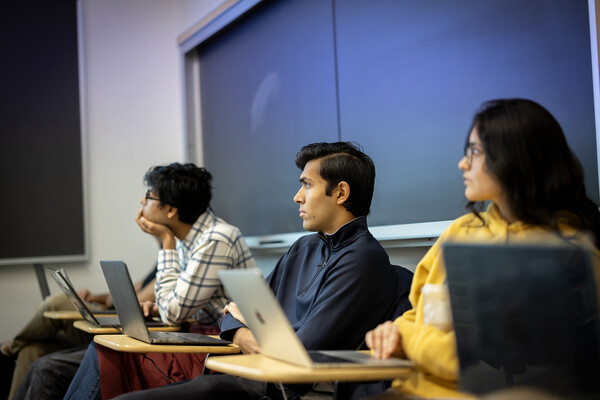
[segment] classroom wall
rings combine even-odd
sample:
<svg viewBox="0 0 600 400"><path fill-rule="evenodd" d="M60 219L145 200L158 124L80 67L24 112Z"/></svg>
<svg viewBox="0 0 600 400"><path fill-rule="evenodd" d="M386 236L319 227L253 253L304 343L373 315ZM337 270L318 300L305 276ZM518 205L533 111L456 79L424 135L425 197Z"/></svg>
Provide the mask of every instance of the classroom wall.
<svg viewBox="0 0 600 400"><path fill-rule="evenodd" d="M86 206L89 247L89 258L88 262L63 264L77 287L86 286L95 291L106 291L106 286L99 265L100 259L123 259L128 263L134 280L141 278L155 261L157 246L153 239L139 230L134 220L145 190L142 180L143 175L150 166L175 161L184 161L183 120L180 65L177 37L224 0L81 0L81 33L83 40L83 133L86 144L85 164ZM9 339L26 323L41 298L33 267L28 265L0 266L0 315L9 321L0 325L0 342ZM51 291L58 294L59 289L52 284ZM60 226L55 232L60 235ZM35 237L34 226L31 237Z"/></svg>
<svg viewBox="0 0 600 400"><path fill-rule="evenodd" d="M175 161L184 161L184 146L182 82L177 37L225 0L81 0L81 22L83 73L83 131L85 146L86 211L89 246L88 262L53 265L65 267L77 288L87 287L94 291L105 291L106 287L99 265L99 260L120 259L127 261L133 280L141 279L155 261L157 244L151 237L141 232L134 221L145 189L142 180L143 175L150 166ZM41 298L33 267L28 265L0 266L0 315L8 321L0 325L0 342L9 339L27 322ZM393 262L413 268L427 248L389 249ZM276 251L254 254L265 273L273 267L281 253ZM53 293L60 292L53 282L49 282Z"/></svg>

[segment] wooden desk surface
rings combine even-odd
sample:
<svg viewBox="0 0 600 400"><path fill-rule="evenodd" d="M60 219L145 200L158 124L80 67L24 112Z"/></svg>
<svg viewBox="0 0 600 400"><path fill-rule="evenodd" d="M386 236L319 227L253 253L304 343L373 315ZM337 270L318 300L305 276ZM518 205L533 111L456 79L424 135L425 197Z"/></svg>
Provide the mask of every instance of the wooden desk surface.
<svg viewBox="0 0 600 400"><path fill-rule="evenodd" d="M232 344L224 346L211 346L189 345L167 345L149 344L124 335L95 335L94 342L114 350L124 352L151 353L201 353L224 354L234 354L239 353L240 349L237 345Z"/></svg>
<svg viewBox="0 0 600 400"><path fill-rule="evenodd" d="M118 328L104 327L98 327L86 320L76 320L73 324L74 327L88 333L93 334L120 334L121 332ZM174 326L151 327L147 328L150 330L159 331L180 331L181 327L178 325L172 325Z"/></svg>
<svg viewBox="0 0 600 400"><path fill-rule="evenodd" d="M63 319L82 320L83 318L79 311L72 310L70 311L45 311L43 314L44 317L52 319ZM116 312L115 314L100 314L103 316L117 316Z"/></svg>
<svg viewBox="0 0 600 400"><path fill-rule="evenodd" d="M306 383L322 381L373 381L397 378L406 378L412 371L414 367L345 367L321 369L311 369L276 360L260 354L248 355L236 355L209 357L206 362L206 367L212 370L237 376L265 382L300 383Z"/></svg>

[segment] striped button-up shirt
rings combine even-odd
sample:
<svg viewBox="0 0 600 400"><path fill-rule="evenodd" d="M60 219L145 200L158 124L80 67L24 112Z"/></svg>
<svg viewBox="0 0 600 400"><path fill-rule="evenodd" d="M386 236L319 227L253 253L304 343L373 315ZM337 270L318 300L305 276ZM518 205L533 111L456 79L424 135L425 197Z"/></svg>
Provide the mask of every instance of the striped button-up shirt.
<svg viewBox="0 0 600 400"><path fill-rule="evenodd" d="M156 300L162 320L174 323L181 322L191 318L201 323L217 324L221 317L223 308L230 300L226 297L224 288L219 280L218 271L223 269L246 268L257 267L250 251L238 228L228 224L210 211L206 211L197 220L184 240L177 240L176 250L168 249L159 252L155 289Z"/></svg>

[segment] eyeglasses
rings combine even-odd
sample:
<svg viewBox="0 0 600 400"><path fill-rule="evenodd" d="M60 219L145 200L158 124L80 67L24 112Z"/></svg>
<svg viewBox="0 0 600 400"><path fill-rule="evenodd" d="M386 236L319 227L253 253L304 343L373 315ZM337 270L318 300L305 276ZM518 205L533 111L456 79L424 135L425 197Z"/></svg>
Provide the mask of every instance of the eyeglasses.
<svg viewBox="0 0 600 400"><path fill-rule="evenodd" d="M471 166L473 157L473 155L476 155L483 154L483 150L474 146L473 144L468 144L470 145L465 146L463 150L464 152L464 156L466 159L468 165Z"/></svg>
<svg viewBox="0 0 600 400"><path fill-rule="evenodd" d="M145 194L145 200L152 200L159 201L160 203L160 199L155 197L152 197L152 193L151 190L147 190L147 192Z"/></svg>

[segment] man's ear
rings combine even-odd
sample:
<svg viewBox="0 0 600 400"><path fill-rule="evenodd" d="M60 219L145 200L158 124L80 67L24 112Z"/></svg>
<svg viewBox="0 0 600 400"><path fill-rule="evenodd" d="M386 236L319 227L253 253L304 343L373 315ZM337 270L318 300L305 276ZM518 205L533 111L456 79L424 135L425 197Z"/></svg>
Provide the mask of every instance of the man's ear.
<svg viewBox="0 0 600 400"><path fill-rule="evenodd" d="M167 208L167 217L170 219L177 217L178 212L178 208L167 204L166 206Z"/></svg>
<svg viewBox="0 0 600 400"><path fill-rule="evenodd" d="M344 181L342 181L338 183L336 192L336 201L338 205L342 205L343 204L349 199L350 193L350 187L348 183Z"/></svg>

